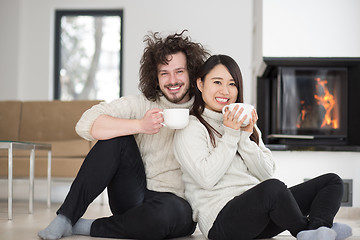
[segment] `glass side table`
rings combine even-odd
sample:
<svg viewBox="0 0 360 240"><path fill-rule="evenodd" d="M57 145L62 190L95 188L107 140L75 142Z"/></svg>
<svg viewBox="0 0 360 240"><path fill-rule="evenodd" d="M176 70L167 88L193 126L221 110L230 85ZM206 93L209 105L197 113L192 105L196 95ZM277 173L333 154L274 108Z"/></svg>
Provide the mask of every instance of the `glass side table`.
<svg viewBox="0 0 360 240"><path fill-rule="evenodd" d="M22 149L25 150L30 150L30 158L29 181L29 213L33 213L34 188L34 178L35 156L35 150L44 150L48 151L47 177L47 191L48 189L47 198L47 206L50 207L51 203L51 165L52 151L51 144L35 143L31 142L9 141L0 141L0 149L8 149L8 219L12 221L12 214L13 192L13 150L18 150Z"/></svg>

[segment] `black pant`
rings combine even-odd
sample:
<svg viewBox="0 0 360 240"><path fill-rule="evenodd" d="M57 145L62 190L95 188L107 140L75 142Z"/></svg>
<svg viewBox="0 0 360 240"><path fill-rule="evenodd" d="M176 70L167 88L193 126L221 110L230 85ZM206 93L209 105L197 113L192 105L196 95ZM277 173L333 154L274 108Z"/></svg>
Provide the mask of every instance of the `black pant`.
<svg viewBox="0 0 360 240"><path fill-rule="evenodd" d="M196 225L192 220L192 210L187 201L171 193L157 192L148 190L146 186L146 177L143 162L137 145L133 136L125 136L108 140L98 141L88 154L83 163L76 177L64 202L57 213L68 217L74 225L80 217L82 217L90 203L107 187L108 191L109 203L113 216L97 219L93 223L91 227L91 236L101 237L137 239L162 239L180 237L190 235L194 232Z"/></svg>
<svg viewBox="0 0 360 240"><path fill-rule="evenodd" d="M321 226L332 227L333 220L340 207L343 191L343 183L341 178L335 174L329 173L305 182L288 189L285 184L278 180L272 179L263 182L252 188L228 202L218 215L212 227L209 232L209 238L216 240L230 240L234 239L239 240L243 240L269 238L273 237L288 229L292 235L296 237L297 233L304 230L316 229Z"/></svg>

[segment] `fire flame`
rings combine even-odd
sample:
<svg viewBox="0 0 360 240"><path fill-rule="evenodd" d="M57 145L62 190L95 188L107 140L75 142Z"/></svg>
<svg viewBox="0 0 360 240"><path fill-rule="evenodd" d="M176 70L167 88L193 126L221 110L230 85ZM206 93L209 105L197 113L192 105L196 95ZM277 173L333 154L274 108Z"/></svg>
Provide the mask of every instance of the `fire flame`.
<svg viewBox="0 0 360 240"><path fill-rule="evenodd" d="M296 126L298 127L296 128L300 128L301 126L301 122L305 121L305 117L307 112L307 110L304 104L305 102L302 100L300 101L302 108L300 112L299 118L298 118Z"/></svg>
<svg viewBox="0 0 360 240"><path fill-rule="evenodd" d="M324 91L324 94L320 96L320 95L315 94L314 97L318 102L319 104L323 106L326 112L323 121L321 125L321 128L328 126L332 127L332 128L336 129L339 127L339 123L337 118L333 119L332 112L333 109L336 103L334 96L330 93L328 87L325 85L329 82L326 80L322 80L319 78L314 79L318 82L318 86L322 87Z"/></svg>
<svg viewBox="0 0 360 240"><path fill-rule="evenodd" d="M325 110L325 114L322 121L320 128L329 127L335 129L339 128L339 120L337 112L333 111L336 104L336 100L333 94L331 94L327 86L328 82L326 79L322 80L319 78L315 78L315 80L318 84L316 86L317 90L317 94L314 94L314 99L316 99L318 104L322 106ZM309 106L306 105L304 100L300 101L301 106L300 113L297 120L296 127L301 128L308 117L310 110ZM322 90L319 89L321 86ZM310 116L311 118L311 113Z"/></svg>

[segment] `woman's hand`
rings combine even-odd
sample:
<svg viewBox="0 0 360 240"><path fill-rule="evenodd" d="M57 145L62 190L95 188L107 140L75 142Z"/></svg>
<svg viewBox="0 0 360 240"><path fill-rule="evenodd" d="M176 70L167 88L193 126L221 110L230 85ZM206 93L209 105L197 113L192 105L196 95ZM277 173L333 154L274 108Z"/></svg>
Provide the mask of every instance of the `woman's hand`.
<svg viewBox="0 0 360 240"><path fill-rule="evenodd" d="M238 104L237 107L236 105L232 111L231 111L227 108L224 114L223 118L223 122L224 126L237 130L239 130L242 124L245 120L247 117L247 115L245 115L239 122L238 120L241 114L244 110L243 108L240 109L238 113L236 113L239 107Z"/></svg>
<svg viewBox="0 0 360 240"><path fill-rule="evenodd" d="M251 115L252 115L248 125L244 127L241 127L241 130L244 131L251 132L251 133L253 132L253 128L256 123L258 119L258 115L257 114L256 109L253 109Z"/></svg>

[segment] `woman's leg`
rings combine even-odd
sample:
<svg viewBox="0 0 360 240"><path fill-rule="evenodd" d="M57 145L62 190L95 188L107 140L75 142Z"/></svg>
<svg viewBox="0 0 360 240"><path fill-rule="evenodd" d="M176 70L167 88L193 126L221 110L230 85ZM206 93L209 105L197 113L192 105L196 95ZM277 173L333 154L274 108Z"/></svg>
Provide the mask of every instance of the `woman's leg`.
<svg viewBox="0 0 360 240"><path fill-rule="evenodd" d="M340 206L343 192L343 183L341 178L335 174L329 173L331 174L326 174L289 188L301 211L304 216L308 216L309 222L305 230L315 230L322 226L331 227L334 218ZM264 238L274 236L284 230L280 228L275 224L270 222L267 227L260 236ZM338 234L346 236L351 235L351 228L344 224L343 231L338 230Z"/></svg>
<svg viewBox="0 0 360 240"><path fill-rule="evenodd" d="M238 240L243 239L245 240L259 238L272 237L285 230L289 230L294 236L299 232L307 227L307 218L301 212L295 200L285 184L278 180L274 179L270 179L259 184L241 195L236 197L227 204L218 215L209 233L209 239L225 239L229 240L234 239ZM265 229L267 233L263 233ZM270 225L274 228L269 228Z"/></svg>
<svg viewBox="0 0 360 240"><path fill-rule="evenodd" d="M332 228L330 229L337 233L336 240L346 239L348 237L352 235L352 231L351 227L345 224L337 223L333 223L334 218L340 207L343 194L343 181L337 174L329 173L310 180L304 183L295 186L290 189L298 203L300 208L305 215L308 215L309 221L308 229L313 231L315 229Z"/></svg>
<svg viewBox="0 0 360 240"><path fill-rule="evenodd" d="M194 232L196 225L192 219L192 210L187 201L171 193L165 193L150 191L148 190L145 196L145 200L142 204L130 209L122 214L116 214L110 217L102 218L96 220L92 223L90 236L96 237L119 238L134 239L140 239L155 240L181 237L190 235Z"/></svg>
<svg viewBox="0 0 360 240"><path fill-rule="evenodd" d="M304 216L308 216L309 222L307 229L310 230L316 229L323 226L331 228L333 223L333 220L340 207L343 194L343 181L337 174L329 173L315 178L295 186L291 187L290 190L298 204Z"/></svg>

